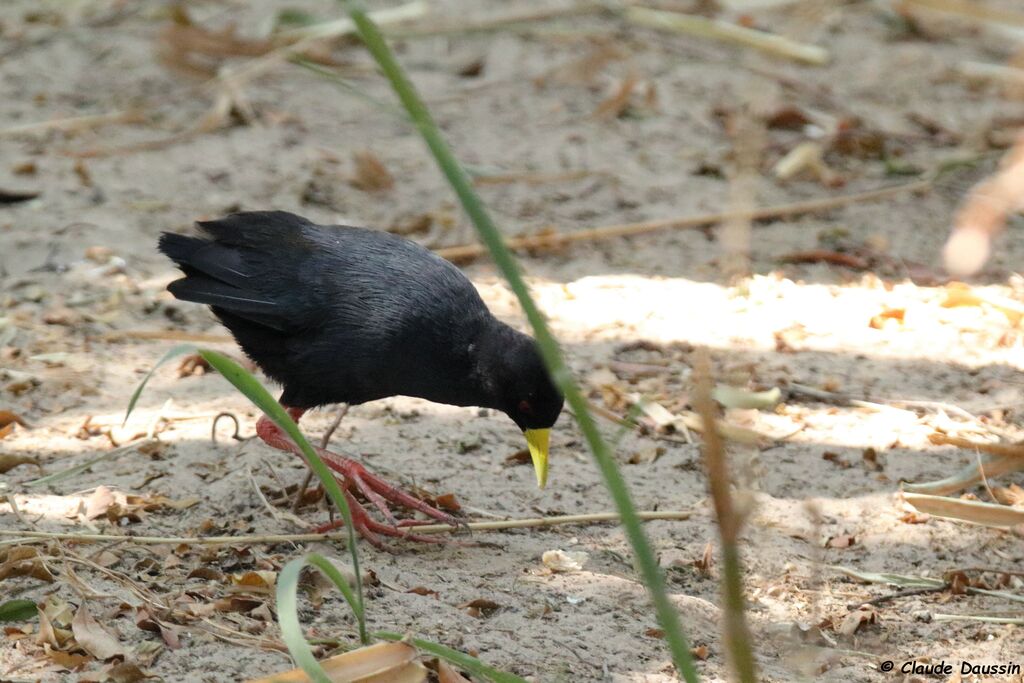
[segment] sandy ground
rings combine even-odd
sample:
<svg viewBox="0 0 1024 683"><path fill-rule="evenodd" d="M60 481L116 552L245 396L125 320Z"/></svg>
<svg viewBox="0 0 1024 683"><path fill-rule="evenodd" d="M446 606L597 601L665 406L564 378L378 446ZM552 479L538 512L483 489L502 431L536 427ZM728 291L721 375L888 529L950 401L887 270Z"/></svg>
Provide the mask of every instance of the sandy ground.
<svg viewBox="0 0 1024 683"><path fill-rule="evenodd" d="M943 175L934 190L753 226L750 278L728 279L718 230L666 231L523 256L524 269L579 375L598 404L624 415L624 395L641 394L676 412L687 408L693 347L709 346L719 378L754 389L783 388L783 401L774 411L730 410L727 418L767 435L762 445L733 447L737 478L754 507L743 537L750 619L764 680L901 681L905 660L1024 664L1024 638L1017 626L933 618L938 614L1020 613L1019 602L939 591L880 602L870 622L848 635L841 626L853 606L896 589L852 581L834 567L932 577L963 568L1021 569L1020 535L910 514L898 495L899 483L937 480L974 461L975 454L928 443L933 431L1021 438L1020 322L991 305L948 308L938 254L961 193L992 164L1021 110L997 88L958 79L951 67L965 60L1000 63L1011 53L1011 38L993 29L930 16L911 26L872 3L817 3L782 9L719 13L828 48L831 65L812 68L713 42L626 26L611 17L583 16L510 30L403 39L398 52L464 163L483 175L516 174L479 190L509 235L717 212L735 200L736 130L790 106L801 108L827 140L837 121L860 117L858 130L884 140L890 160L831 150L825 159L846 186L828 187L808 176L781 183L770 172L780 157L816 130L759 129L752 194L763 206L911 181L891 173L913 167L929 173L964 158L980 164ZM127 426L120 425L133 388L173 341L133 338L134 331L224 334L206 309L173 301L163 289L176 273L154 250L159 231L186 231L193 220L240 209L286 208L321 222L348 222L407 232L434 247L471 242L471 231L415 134L395 115L296 66L280 66L243 88L253 120L170 140L200 120L216 93L156 58L168 17L163 2L40 3L18 0L0 10L0 189L40 192L32 201L0 205L0 406L27 421L0 442L0 454L35 456L46 474L80 464L156 424L159 444L125 448L91 469L51 485L29 487L40 471L26 463L0 476L0 527L170 536L298 533L327 518L324 508L267 505L302 477L302 463L253 441L232 442L227 422L210 442L212 416L227 411L251 437L257 413L218 376L159 370ZM370 627L415 633L476 654L492 665L540 681L672 681L668 656L621 531L610 525L480 534L481 546L359 548L380 583L368 590ZM267 593L244 599L226 576L274 570L308 550L343 557L338 545L255 544L217 547L39 544L56 581L20 576L0 579L0 595L87 605L143 669L166 680L233 681L288 669ZM437 494L453 493L470 517L524 517L610 510L612 506L569 414L556 425L550 487L538 492L529 468L508 464L522 438L506 417L397 398L353 408L331 443L376 469ZM719 630L718 565L700 562L717 537L697 448L676 435L629 433L617 449L639 508L692 511L690 519L647 523L690 637L707 658L697 663L706 681L728 676ZM0 640L0 680L73 680L103 667L87 658L73 675L18 623ZM285 2L196 2L192 16L213 29L235 21L241 36L258 36ZM976 283L984 296L1024 301L1024 282L1011 273L1024 256L1024 242L1010 233ZM780 265L780 256L835 243L870 247L877 275L826 264ZM793 383L874 400L907 399L953 403L976 417L932 407L872 410L821 403L786 390ZM327 593L318 607L302 603L311 636L353 643L352 621L338 594ZM331 54L363 95L392 101L358 46L338 46ZM522 327L514 299L488 263L466 266L495 313ZM128 110L143 112L139 122L10 133L12 126ZM373 192L353 187L353 152L373 153L394 177L393 189ZM100 485L149 502L149 512L86 519ZM173 649L135 622L144 600L165 604L182 646ZM430 3L440 16L486 19L511 10L500 3ZM551 548L588 552L583 571L552 575L539 560ZM638 81L628 106L595 116L628 78ZM303 421L317 439L333 416L325 410ZM340 12L331 4L295 2L322 19ZM464 605L482 598L499 609L475 616ZM1024 482L1019 472L988 483L1001 488Z"/></svg>

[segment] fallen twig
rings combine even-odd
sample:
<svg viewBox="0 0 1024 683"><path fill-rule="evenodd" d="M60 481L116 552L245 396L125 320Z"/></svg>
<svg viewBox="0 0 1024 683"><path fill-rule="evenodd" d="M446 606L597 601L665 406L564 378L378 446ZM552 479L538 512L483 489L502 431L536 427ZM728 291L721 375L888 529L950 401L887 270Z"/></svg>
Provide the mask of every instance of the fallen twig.
<svg viewBox="0 0 1024 683"><path fill-rule="evenodd" d="M188 537L136 536L5 530L0 529L0 537L15 537L23 539L62 540L73 542L113 542L145 545L178 544L206 545L336 541L347 539L347 533L323 533ZM471 522L457 528L447 525L424 525L415 527L415 534L436 534L460 532L467 528L472 531L492 531L523 528L541 528L554 526L611 522L618 522L619 516L614 512L585 514L484 522ZM693 515L692 511L638 511L639 519L646 521L669 520L687 520Z"/></svg>
<svg viewBox="0 0 1024 683"><path fill-rule="evenodd" d="M1006 10L983 5L977 2L965 0L905 0L906 4L910 5L948 13L974 20L1019 26L1024 26L1024 14L1011 10Z"/></svg>
<svg viewBox="0 0 1024 683"><path fill-rule="evenodd" d="M623 15L630 23L656 29L665 30L735 43L754 48L778 56L813 65L824 65L830 61L829 52L822 47L799 43L769 32L748 28L725 21L676 12L633 6L625 9Z"/></svg>
<svg viewBox="0 0 1024 683"><path fill-rule="evenodd" d="M918 181L835 197L828 197L750 210L720 212L681 217L606 226L572 232L555 232L509 239L506 243L510 249L556 249L575 243L646 234L668 229L698 228L739 219L759 221L826 211L852 204L879 200L905 193L927 190L931 185L931 181ZM479 243L435 249L435 253L453 262L467 262L487 253L487 248Z"/></svg>

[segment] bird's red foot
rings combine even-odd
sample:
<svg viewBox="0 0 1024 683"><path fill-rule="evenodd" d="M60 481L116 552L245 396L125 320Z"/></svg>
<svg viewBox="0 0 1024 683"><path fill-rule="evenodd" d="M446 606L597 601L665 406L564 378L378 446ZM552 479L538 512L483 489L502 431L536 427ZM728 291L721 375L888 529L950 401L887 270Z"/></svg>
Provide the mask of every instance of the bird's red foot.
<svg viewBox="0 0 1024 683"><path fill-rule="evenodd" d="M363 538L379 549L387 549L379 535L396 537L418 542L442 544L448 542L442 538L410 533L409 529L418 525L428 524L428 521L416 520L400 520L393 523L382 523L375 520L369 515L367 511L355 498L347 488L344 493L352 516L354 530ZM345 525L342 520L336 520L320 526L314 530L318 533L324 533Z"/></svg>
<svg viewBox="0 0 1024 683"><path fill-rule="evenodd" d="M444 539L409 533L409 528L430 523L429 520L396 519L390 508L389 503L421 512L432 520L455 527L464 526L464 522L455 517L396 487L370 472L360 463L322 448L313 447L327 466L340 475L339 480L343 487L352 516L355 531L376 547L383 548L380 535L404 538L419 542L444 543ZM267 444L275 448L301 455L301 451L269 418L261 417L256 426L257 435ZM353 491L357 491L374 505L388 522L382 523L374 520L353 495ZM317 532L338 528L343 522L337 521L318 527ZM300 409L287 408L296 423L303 413Z"/></svg>

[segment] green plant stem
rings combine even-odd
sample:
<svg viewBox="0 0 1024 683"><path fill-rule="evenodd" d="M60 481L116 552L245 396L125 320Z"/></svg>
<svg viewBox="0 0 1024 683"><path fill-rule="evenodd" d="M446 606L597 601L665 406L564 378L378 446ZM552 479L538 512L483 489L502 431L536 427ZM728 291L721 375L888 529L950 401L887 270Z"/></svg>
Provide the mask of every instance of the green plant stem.
<svg viewBox="0 0 1024 683"><path fill-rule="evenodd" d="M298 427L278 401L273 398L254 377L232 360L214 351L199 349L199 353L205 360L257 406L297 445L343 518L348 535L348 550L352 561L356 587L353 608L358 624L360 640L365 644L369 642L365 622L365 609L356 537L351 513L343 492L334 475L304 437Z"/></svg>
<svg viewBox="0 0 1024 683"><path fill-rule="evenodd" d="M666 588L665 580L637 515L625 482L588 409L587 402L578 387L541 312L532 299L516 261L505 245L499 231L477 195L467 174L455 158L422 100L398 63L377 28L357 0L344 0L361 38L390 82L476 228L481 238L516 295L533 329L544 360L555 383L563 392L589 445L621 518L621 523L634 550L638 567L651 596L660 623L677 669L689 683L699 681L688 642Z"/></svg>

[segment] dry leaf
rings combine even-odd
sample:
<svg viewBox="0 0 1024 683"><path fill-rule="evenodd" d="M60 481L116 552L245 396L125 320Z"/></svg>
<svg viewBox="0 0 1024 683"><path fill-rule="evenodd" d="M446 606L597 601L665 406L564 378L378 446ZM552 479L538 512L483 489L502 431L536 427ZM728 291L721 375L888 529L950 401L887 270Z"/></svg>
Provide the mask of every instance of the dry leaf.
<svg viewBox="0 0 1024 683"><path fill-rule="evenodd" d="M13 577L19 577L28 576L49 583L54 582L54 577L48 568L43 557L39 554L38 550L30 546L17 546L0 555L4 560L0 566L0 581Z"/></svg>
<svg viewBox="0 0 1024 683"><path fill-rule="evenodd" d="M145 673L137 665L126 662L112 664L99 671L84 674L78 678L78 683L137 683L141 681L160 678L159 676Z"/></svg>
<svg viewBox="0 0 1024 683"><path fill-rule="evenodd" d="M648 464L654 462L666 452L665 448L661 446L651 446L651 447L632 453L627 460L627 464Z"/></svg>
<svg viewBox="0 0 1024 683"><path fill-rule="evenodd" d="M84 601L76 613L71 625L75 640L81 648L99 660L106 660L116 657L123 657L127 654L125 648L91 616Z"/></svg>
<svg viewBox="0 0 1024 683"><path fill-rule="evenodd" d="M826 545L830 548L841 549L845 549L855 545L856 541L855 535L843 534L829 538Z"/></svg>
<svg viewBox="0 0 1024 683"><path fill-rule="evenodd" d="M649 628L643 633L647 637L661 639L663 639L665 635L664 630L659 628Z"/></svg>
<svg viewBox="0 0 1024 683"><path fill-rule="evenodd" d="M431 596L435 597L439 596L439 592L422 586L416 586L405 591L406 593L410 593L419 595L424 596Z"/></svg>
<svg viewBox="0 0 1024 683"><path fill-rule="evenodd" d="M464 609L469 615L478 618L486 618L492 615L501 608L501 605L491 600L482 598L479 598L457 606L461 609Z"/></svg>
<svg viewBox="0 0 1024 683"><path fill-rule="evenodd" d="M344 683L369 679L405 683L409 681L426 681L426 669L414 661L419 653L407 643L397 642L395 643L380 643L360 648L356 650L322 660L320 663L331 682ZM310 680L302 669L293 669L289 671L262 678L248 681L248 683L306 683Z"/></svg>
<svg viewBox="0 0 1024 683"><path fill-rule="evenodd" d="M0 456L0 475L22 464L31 464L40 467L39 462L37 457L10 453L2 453ZM6 437L13 429L14 423L10 423L5 427L0 429L0 439Z"/></svg>
<svg viewBox="0 0 1024 683"><path fill-rule="evenodd" d="M84 515L87 520L92 520L98 517L106 515L108 511L116 502L113 491L105 485L100 485L93 493L86 502Z"/></svg>
<svg viewBox="0 0 1024 683"><path fill-rule="evenodd" d="M837 630L841 635L850 636L860 630L862 626L877 623L877 613L871 606L862 606L846 615Z"/></svg>
<svg viewBox="0 0 1024 683"><path fill-rule="evenodd" d="M447 663L443 659L436 660L437 666L437 673L438 683L471 683L468 679L463 676Z"/></svg>
<svg viewBox="0 0 1024 683"><path fill-rule="evenodd" d="M765 119L765 125L770 129L801 130L812 121L808 115L798 108L794 106L784 106Z"/></svg>
<svg viewBox="0 0 1024 683"><path fill-rule="evenodd" d="M45 644L44 649L47 658L52 662L63 669L71 671L76 671L95 660L92 656L76 654L53 649L50 644Z"/></svg>
<svg viewBox="0 0 1024 683"><path fill-rule="evenodd" d="M381 160L371 152L367 150L354 152L353 157L355 168L355 174L350 182L352 186L364 191L371 192L389 190L394 187L394 179Z"/></svg>
<svg viewBox="0 0 1024 683"><path fill-rule="evenodd" d="M702 644L698 646L691 648L691 654L696 658L702 661L706 661L709 656L710 652L707 646Z"/></svg>
<svg viewBox="0 0 1024 683"><path fill-rule="evenodd" d="M904 308L885 308L879 313L872 317L869 322L869 326L873 329L884 329L888 321L894 321L900 325L904 324L906 311Z"/></svg>
<svg viewBox="0 0 1024 683"><path fill-rule="evenodd" d="M544 552L542 556L542 561L545 566L553 572L571 572L580 571L589 558L588 553L581 551L565 551L556 549Z"/></svg>
<svg viewBox="0 0 1024 683"><path fill-rule="evenodd" d="M272 591L276 581L277 573L273 571L250 571L240 575L236 574L230 576L230 581L232 585L242 587L253 592L262 593L268 593Z"/></svg>
<svg viewBox="0 0 1024 683"><path fill-rule="evenodd" d="M436 506L443 510L450 512L458 512L461 510L461 506L458 502L454 494L449 493L436 496L435 500Z"/></svg>
<svg viewBox="0 0 1024 683"><path fill-rule="evenodd" d="M701 558L693 562L693 565L699 573L705 576L711 576L711 570L714 564L713 553L714 547L712 543L708 542L706 544Z"/></svg>
<svg viewBox="0 0 1024 683"><path fill-rule="evenodd" d="M638 83L638 79L635 73L631 72L617 85L610 95L600 102L592 115L594 119L607 120L617 118L623 115L629 106L634 91Z"/></svg>

